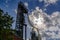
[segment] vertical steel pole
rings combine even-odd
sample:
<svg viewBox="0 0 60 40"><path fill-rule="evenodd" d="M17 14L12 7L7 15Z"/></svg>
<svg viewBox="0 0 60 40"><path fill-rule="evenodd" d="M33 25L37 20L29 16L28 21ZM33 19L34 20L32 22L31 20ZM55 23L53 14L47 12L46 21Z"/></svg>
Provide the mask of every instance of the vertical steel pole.
<svg viewBox="0 0 60 40"><path fill-rule="evenodd" d="M37 29L38 35L38 40L41 40L40 33L39 34L39 29Z"/></svg>
<svg viewBox="0 0 60 40"><path fill-rule="evenodd" d="M27 40L27 25L25 23L25 40Z"/></svg>

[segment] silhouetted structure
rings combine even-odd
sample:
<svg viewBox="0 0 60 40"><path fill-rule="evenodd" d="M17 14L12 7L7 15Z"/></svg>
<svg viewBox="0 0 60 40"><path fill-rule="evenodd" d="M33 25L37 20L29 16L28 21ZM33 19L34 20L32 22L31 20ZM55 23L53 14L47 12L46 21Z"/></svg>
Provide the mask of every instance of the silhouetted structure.
<svg viewBox="0 0 60 40"><path fill-rule="evenodd" d="M33 28L31 34L31 40L38 40L38 37L35 32Z"/></svg>
<svg viewBox="0 0 60 40"><path fill-rule="evenodd" d="M23 38L23 27L28 25L25 24L24 13L28 13L26 8L24 4L20 1L18 4L17 14L16 23L16 33L19 37ZM25 29L26 29L26 28L25 27ZM25 32L26 32L26 31L25 30Z"/></svg>

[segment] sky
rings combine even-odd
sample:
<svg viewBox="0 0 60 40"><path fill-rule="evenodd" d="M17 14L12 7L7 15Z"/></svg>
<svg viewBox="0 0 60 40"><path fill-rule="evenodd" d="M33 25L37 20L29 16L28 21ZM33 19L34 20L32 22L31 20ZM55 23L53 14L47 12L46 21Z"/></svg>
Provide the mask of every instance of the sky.
<svg viewBox="0 0 60 40"><path fill-rule="evenodd" d="M43 19L42 19L45 23L43 23L40 21L40 19L38 19L39 20L38 23L37 22L33 22L33 25L34 23L37 23L38 25L35 25L35 26L38 26L39 29L39 26L40 26L40 22L48 27L50 25L50 27L49 30L51 30L50 32L52 31L51 29L53 29L56 30L56 27L58 29L58 27L60 27L60 23L59 24L60 16L59 15L60 15L60 0L0 0L0 8L5 11L4 12L8 12L10 16L10 15L15 18L14 19L16 21L16 15L17 15L17 6L18 6L18 2L21 1L24 3L28 10L29 14L31 14L32 16L36 17L38 14L35 13L35 11L38 11L41 12L41 15ZM57 35L55 35L60 33L59 30L51 33L50 34L53 34L51 37L53 38L48 38L47 39L44 37L43 40L60 40L59 38L60 38L60 36ZM15 24L16 22L13 23L13 25L12 25L13 29L15 28ZM52 24L55 26L53 28L51 27ZM43 27L43 28L46 28L46 27ZM49 33L46 33L46 34L49 34ZM27 36L29 37L30 35ZM32 15L33 13L34 15ZM35 18L37 20L37 18ZM48 19L48 21L46 21ZM34 19L33 21L35 21ZM52 22L51 24L50 22ZM47 32L44 30L45 32ZM30 29L27 29L30 30ZM53 33L56 33L56 34ZM34 11L34 10L36 10ZM50 21L48 22L48 21ZM33 12L34 12L34 13ZM37 12L38 13L38 12ZM34 13L35 13L35 14ZM35 14L36 14L36 15ZM40 15L40 14L39 14ZM34 15L35 15L35 16ZM32 19L32 18L31 19ZM31 21L32 22L32 21ZM48 30L48 29L47 30ZM56 38L57 37L57 38Z"/></svg>

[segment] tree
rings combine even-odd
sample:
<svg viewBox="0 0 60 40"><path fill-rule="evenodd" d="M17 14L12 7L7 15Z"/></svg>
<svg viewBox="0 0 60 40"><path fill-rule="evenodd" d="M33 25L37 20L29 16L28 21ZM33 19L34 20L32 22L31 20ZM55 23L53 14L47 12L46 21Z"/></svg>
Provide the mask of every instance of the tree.
<svg viewBox="0 0 60 40"><path fill-rule="evenodd" d="M8 12L4 13L3 10L0 9L0 40L12 40L11 33L12 32L11 29L13 21L13 16L12 18L9 14L8 16Z"/></svg>

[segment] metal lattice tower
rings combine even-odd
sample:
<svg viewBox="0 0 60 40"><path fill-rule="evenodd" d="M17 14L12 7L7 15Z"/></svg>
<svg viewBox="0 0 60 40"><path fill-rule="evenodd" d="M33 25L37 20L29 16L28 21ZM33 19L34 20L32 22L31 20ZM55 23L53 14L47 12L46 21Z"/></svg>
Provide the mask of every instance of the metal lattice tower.
<svg viewBox="0 0 60 40"><path fill-rule="evenodd" d="M31 32L31 40L38 40L38 36L36 34L34 30L34 27Z"/></svg>
<svg viewBox="0 0 60 40"><path fill-rule="evenodd" d="M24 17L24 13L27 13L27 10L22 2L20 1L18 4L17 15L16 21L16 25L15 30L16 28L16 34L23 39L23 27L27 25L23 24L25 23Z"/></svg>

